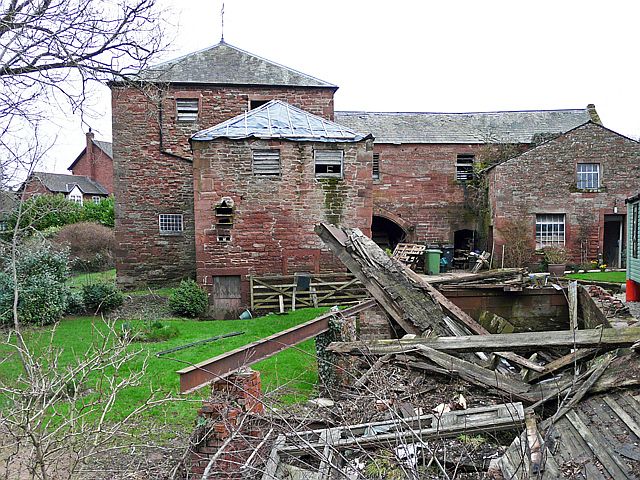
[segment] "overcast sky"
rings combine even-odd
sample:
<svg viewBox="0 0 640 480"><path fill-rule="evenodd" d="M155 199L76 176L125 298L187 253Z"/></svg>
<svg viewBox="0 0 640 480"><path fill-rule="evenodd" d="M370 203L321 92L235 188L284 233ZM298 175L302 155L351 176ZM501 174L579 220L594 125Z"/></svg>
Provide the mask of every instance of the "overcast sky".
<svg viewBox="0 0 640 480"><path fill-rule="evenodd" d="M431 1L324 0L311 2L302 0L225 0L224 35L226 42L260 56L338 85L335 101L336 110L450 112L579 108L593 102L605 126L634 138L640 137L640 107L638 58L640 1L509 0ZM220 13L222 0L160 0L171 9L173 45L165 60L216 44L221 36ZM78 118L59 122L61 133L44 169L63 172L84 147L84 130ZM111 140L110 96L108 88L104 87L95 103L96 118L90 121L98 139Z"/></svg>

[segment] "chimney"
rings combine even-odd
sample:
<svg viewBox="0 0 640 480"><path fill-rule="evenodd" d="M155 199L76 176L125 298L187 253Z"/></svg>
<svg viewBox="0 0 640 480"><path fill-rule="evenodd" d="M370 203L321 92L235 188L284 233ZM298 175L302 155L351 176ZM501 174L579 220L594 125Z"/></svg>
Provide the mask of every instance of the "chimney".
<svg viewBox="0 0 640 480"><path fill-rule="evenodd" d="M85 154L89 163L90 167L90 179L95 180L96 175L96 171L95 161L93 153L93 143L94 135L91 128L89 126L89 130L86 134L86 150Z"/></svg>
<svg viewBox="0 0 640 480"><path fill-rule="evenodd" d="M592 121L597 124L602 125L601 119L600 118L596 110L595 104L588 104L587 106L587 110L589 114L591 121Z"/></svg>

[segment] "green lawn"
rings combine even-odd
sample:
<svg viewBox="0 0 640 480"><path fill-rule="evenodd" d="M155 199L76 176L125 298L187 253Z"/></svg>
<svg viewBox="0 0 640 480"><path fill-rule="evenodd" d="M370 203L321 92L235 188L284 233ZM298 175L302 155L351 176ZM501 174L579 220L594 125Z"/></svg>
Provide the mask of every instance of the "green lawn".
<svg viewBox="0 0 640 480"><path fill-rule="evenodd" d="M149 355L147 373L141 386L127 388L118 397L112 418L121 418L146 399L152 390L158 390L162 393L178 395L179 387L179 377L175 372L188 364L196 363L309 320L326 311L326 309L304 309L284 315L276 315L248 320L210 321L183 320L179 319L162 321L162 323L175 326L179 333L176 337L163 342L142 344L134 343L130 348L142 348L144 353L129 362L127 368L140 369L147 352ZM284 401L291 402L305 399L310 395L317 380L314 340L309 340L252 366L261 373L264 392L273 391L278 388L286 394ZM59 365L63 366L72 362L75 355L84 351L95 338L96 331L105 329L104 323L97 317L66 318L58 324L53 337L53 344L61 349ZM192 425L199 402L208 395L208 387L183 398L197 402L177 401L156 409L148 414L185 426ZM10 382L17 377L20 367L15 357L10 355L13 349L5 344L0 344L0 357L7 357L7 361L0 363L0 380L4 383ZM189 348L157 358L155 352L233 331L245 331L243 335ZM51 328L33 329L27 331L26 338L36 355L50 339Z"/></svg>
<svg viewBox="0 0 640 480"><path fill-rule="evenodd" d="M612 272L593 272L583 273L567 274L566 277L576 279L596 281L604 282L619 283L624 283L626 280L626 271L614 271Z"/></svg>
<svg viewBox="0 0 640 480"><path fill-rule="evenodd" d="M81 288L82 286L97 283L116 282L116 270L113 269L102 272L97 272L81 274L77 274L70 277L67 283L71 288ZM169 297L175 288L167 287L161 288L152 288L151 291L148 289L143 289L124 292L128 295L143 295L151 293L161 296Z"/></svg>

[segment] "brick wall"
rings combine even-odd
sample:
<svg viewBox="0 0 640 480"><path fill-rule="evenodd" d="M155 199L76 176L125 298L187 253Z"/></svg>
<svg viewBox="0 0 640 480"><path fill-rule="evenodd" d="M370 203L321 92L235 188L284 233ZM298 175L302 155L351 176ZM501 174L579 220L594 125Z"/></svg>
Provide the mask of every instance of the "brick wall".
<svg viewBox="0 0 640 480"><path fill-rule="evenodd" d="M197 131L215 125L247 110L249 99L280 99L311 112L329 118L333 117L333 89L281 87L171 86L162 91L147 85L146 94L136 88L112 85L113 150L114 154L114 192L116 199L116 230L118 283L124 287L148 284L162 284L195 275L195 257L193 199L193 177L188 137ZM197 98L200 102L199 121L187 123L176 122L175 98ZM184 232L180 235L160 235L158 229L158 216L161 212L184 214Z"/></svg>
<svg viewBox="0 0 640 480"><path fill-rule="evenodd" d="M77 175L86 176L99 183L111 194L113 194L113 160L96 145L92 143L93 133L87 133L87 146L84 152L73 165L72 174Z"/></svg>
<svg viewBox="0 0 640 480"><path fill-rule="evenodd" d="M580 263L583 224L588 232L588 259L594 259L602 252L605 215L614 213L614 204L618 209L618 214L624 214L624 199L636 192L640 173L640 144L593 123L589 123L525 153L516 159L503 163L491 171L489 196L492 213L496 251L500 251L500 247L504 242L499 232L510 219L525 217L529 219L531 245L535 244L535 214L553 213L565 215L565 240L570 262ZM600 163L601 188L598 192L577 191L576 163Z"/></svg>
<svg viewBox="0 0 640 480"><path fill-rule="evenodd" d="M456 181L456 162L458 154L473 154L479 162L485 157L492 155L493 151L485 145L473 144L405 144L401 145L383 144L375 144L374 151L380 155L380 179L374 182L374 207L400 217L411 229L409 241L453 243L454 231L464 229L475 230L479 228L475 215L465 207L467 193L464 185Z"/></svg>
<svg viewBox="0 0 640 480"><path fill-rule="evenodd" d="M344 226L360 228L365 234L369 234L372 211L371 178L372 148L371 141L344 144L255 140L235 140L219 139L212 142L194 142L194 162L197 277L199 282L210 284L212 276L242 275L244 304L248 303L246 283L247 275L292 274L299 270L317 273L346 270L344 266L333 256L314 232L314 225L323 222L337 223ZM344 153L344 179L315 179L313 153L313 149L342 149ZM252 149L280 148L281 177L259 177L252 174ZM234 216L230 242L218 242L219 229L215 227L215 207L225 197L233 200Z"/></svg>

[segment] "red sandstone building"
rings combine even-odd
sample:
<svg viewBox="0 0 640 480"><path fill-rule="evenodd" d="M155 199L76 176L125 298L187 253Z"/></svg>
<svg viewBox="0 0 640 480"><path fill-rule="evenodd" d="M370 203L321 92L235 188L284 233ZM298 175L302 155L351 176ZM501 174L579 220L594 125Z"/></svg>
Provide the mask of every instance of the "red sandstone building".
<svg viewBox="0 0 640 480"><path fill-rule="evenodd" d="M244 286L248 274L284 274L333 267L312 232L313 223L323 219L358 226L382 245L392 246L400 240L433 243L451 243L459 247L488 245L491 219L473 204L475 171L529 149L538 144L591 121L599 122L594 106L571 110L470 113L459 114L415 113L334 112L335 85L269 61L222 42L218 45L141 72L136 85L112 83L114 183L116 195L116 225L118 282L125 287L144 284L159 284L191 276L208 286L214 300L239 281ZM320 117L360 136L374 136L373 152L347 157L358 141L344 146L344 168L357 170L357 180L335 177L330 185L345 198L357 199L346 216L331 217L328 186L311 171L317 140L303 142L251 134L233 139L225 135L203 141L200 131L215 130L227 121L240 126L258 108L273 100L285 102L289 108L304 111L299 115ZM281 150L279 180L258 178L251 168L254 152L265 150L262 161L271 166L268 150ZM215 219L231 211L229 235L218 235L226 228ZM246 302L246 289L241 287L241 302Z"/></svg>
<svg viewBox="0 0 640 480"><path fill-rule="evenodd" d="M497 253L505 242L502 232L513 219L525 218L529 225L528 239L532 247L558 246L566 249L571 263L584 264L599 259L610 267L621 268L626 254L625 200L636 192L640 178L640 143L621 135L593 122L588 122L495 167L489 172L489 196L492 215L492 229Z"/></svg>

